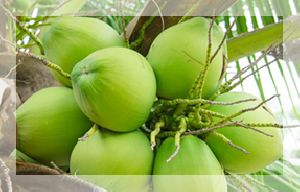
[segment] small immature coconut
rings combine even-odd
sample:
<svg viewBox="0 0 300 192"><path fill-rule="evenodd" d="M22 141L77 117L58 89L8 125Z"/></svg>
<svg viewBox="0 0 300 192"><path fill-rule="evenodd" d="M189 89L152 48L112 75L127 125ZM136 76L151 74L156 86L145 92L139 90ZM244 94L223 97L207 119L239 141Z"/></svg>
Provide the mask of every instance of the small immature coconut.
<svg viewBox="0 0 300 192"><path fill-rule="evenodd" d="M154 192L165 192L170 191L174 192L193 191L201 191L218 192L227 191L226 182L221 166L211 150L201 139L191 135L181 137L181 147L177 155L169 162L165 161L175 152L174 137L167 138L158 149L154 162L153 179Z"/></svg>
<svg viewBox="0 0 300 192"><path fill-rule="evenodd" d="M157 80L157 94L159 97L172 99L177 98L187 98L192 87L198 75L204 71L204 66L206 62L206 56L207 54L210 22L211 21L202 17L197 17L176 25L166 30L157 36L153 42L147 57L149 62L152 66ZM203 98L209 98L218 88L223 76L223 68L225 68L225 58L227 55L226 44L223 44L221 49L213 61L209 66L207 75L204 81L204 85L202 95ZM213 25L212 32L212 47L211 56L215 53L221 43L224 34L220 28L216 25Z"/></svg>
<svg viewBox="0 0 300 192"><path fill-rule="evenodd" d="M116 46L124 46L124 42L119 34L104 22L98 19L85 17L62 16L64 17L56 17L50 19L50 27L46 27L45 31L42 32L42 36L41 38L45 52L46 57L53 62L58 65L67 73L71 73L72 70L75 64L90 54L100 49ZM54 72L54 76L63 84L70 87L71 85L71 81L62 77L59 73Z"/></svg>
<svg viewBox="0 0 300 192"><path fill-rule="evenodd" d="M72 79L74 95L81 109L92 121L109 130L120 132L126 132L134 130L138 128L145 122L147 118L155 98L156 87L154 74L150 65L143 56L131 50L123 48L106 48L98 51L90 55L78 63L74 68L72 72Z"/></svg>
<svg viewBox="0 0 300 192"><path fill-rule="evenodd" d="M141 131L135 131L127 133L116 133L103 129L99 129L94 126L86 134L77 144L72 154L71 161L71 173L105 188L115 192L124 191L132 192L134 191L138 192L145 188L148 184L149 176L151 174L153 157L153 153L150 147L150 143L147 137Z"/></svg>
<svg viewBox="0 0 300 192"><path fill-rule="evenodd" d="M92 123L88 119L81 111L76 102L71 89L63 87L52 87L43 89L37 92L22 105L18 108L16 113L17 133L17 149L38 161L45 164L50 165L51 161L52 161L62 169L67 169L69 166L70 157L73 149L77 142L78 138L82 136L90 127Z"/></svg>
<svg viewBox="0 0 300 192"><path fill-rule="evenodd" d="M248 153L248 155L230 146L221 139L215 135L211 134L206 138L206 141L211 148L226 171L238 174L246 174L258 171L262 169L269 164L281 157L283 148L281 130L277 128L267 127L256 127L260 130L273 136L271 137L267 136L252 130L239 127L225 127L215 131L222 134L232 141L236 145L245 149ZM276 123L274 118L267 108L263 106L254 111L247 112L232 119L236 121L241 121L244 123ZM258 105L260 102L258 98L257 101L250 102L246 102L229 106L211 106L209 109L215 112L218 112L225 115L229 115L245 109L252 108ZM215 101L226 102L231 102L248 99L253 99L257 98L250 94L242 92L229 92L219 96ZM216 121L221 120L216 117Z"/></svg>

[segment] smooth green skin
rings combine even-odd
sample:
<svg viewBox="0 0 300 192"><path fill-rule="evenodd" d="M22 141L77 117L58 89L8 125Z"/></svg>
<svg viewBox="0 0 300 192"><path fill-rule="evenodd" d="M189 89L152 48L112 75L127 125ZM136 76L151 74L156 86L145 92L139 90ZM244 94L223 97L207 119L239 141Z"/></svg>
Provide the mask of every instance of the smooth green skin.
<svg viewBox="0 0 300 192"><path fill-rule="evenodd" d="M136 189L146 188L152 168L153 153L150 147L150 143L147 137L141 131L135 131L127 133L117 133L106 130L93 127L87 134L86 140L78 142L72 154L71 161L71 173L105 188L109 189L111 191L140 191ZM129 178L133 175L136 175L136 179L132 180Z"/></svg>
<svg viewBox="0 0 300 192"><path fill-rule="evenodd" d="M88 119L81 111L76 102L71 89L63 87L52 87L43 89L35 93L22 105L18 108L16 113L17 131L17 149L43 164L51 165L51 160L62 169L69 167L70 157L73 149L77 142L78 138L82 136L90 127L92 123Z"/></svg>
<svg viewBox="0 0 300 192"><path fill-rule="evenodd" d="M131 50L123 48L106 48L98 51L90 55L76 65L72 72L72 79L74 95L82 111L94 122L107 129L118 132L125 132L132 131L140 127L146 120L149 114L155 98L156 86L154 74L150 65L143 56Z"/></svg>
<svg viewBox="0 0 300 192"><path fill-rule="evenodd" d="M100 49L116 46L124 46L124 42L120 35L114 30L104 22L98 19L93 18L83 17L63 16L65 17L56 17L50 19L50 27L45 27L46 31L42 35L41 39L45 50L45 54L47 58L56 64L62 67L63 70L67 73L71 73L72 70L75 64L90 54ZM63 77L59 73L54 72L54 76L65 86L71 87L71 81Z"/></svg>
<svg viewBox="0 0 300 192"><path fill-rule="evenodd" d="M229 139L235 144L247 150L250 154L245 154L223 142L220 138L210 134L206 139L206 141L211 148L226 171L238 174L246 174L258 171L282 156L283 147L281 130L277 128L265 127L267 128L256 128L272 135L274 137L269 137L256 132L255 131L239 127L227 127L216 130L221 133ZM267 108L260 107L260 108L254 111L244 113L244 114L233 119L237 121L242 121L246 123L276 123L274 118ZM257 101L228 106L213 106L208 109L227 115L232 114L246 108L250 108L258 105L261 101L257 100ZM232 102L246 99L255 98L253 95L242 92L229 92L219 96L215 101Z"/></svg>
<svg viewBox="0 0 300 192"><path fill-rule="evenodd" d="M208 44L208 32L210 24L210 21L202 17L197 17L181 23L166 30L157 36L153 42L147 57L154 70L157 81L157 94L159 97L172 99L177 98L187 98L190 90L192 87L198 75L203 72L206 59ZM214 60L210 65L204 82L204 86L202 96L203 98L207 98L215 92L219 86L222 79L223 57L227 55L226 50L226 45L225 43ZM224 34L218 26L214 25L212 31L212 53L213 55L219 46Z"/></svg>
<svg viewBox="0 0 300 192"><path fill-rule="evenodd" d="M179 152L168 164L166 161L175 150L174 139L173 137L167 138L158 149L154 162L153 177L154 192L165 192L169 191L176 192L190 191L217 192L227 191L226 181L221 166L211 150L204 142L195 136L190 135L181 137L181 141L180 143L181 147Z"/></svg>

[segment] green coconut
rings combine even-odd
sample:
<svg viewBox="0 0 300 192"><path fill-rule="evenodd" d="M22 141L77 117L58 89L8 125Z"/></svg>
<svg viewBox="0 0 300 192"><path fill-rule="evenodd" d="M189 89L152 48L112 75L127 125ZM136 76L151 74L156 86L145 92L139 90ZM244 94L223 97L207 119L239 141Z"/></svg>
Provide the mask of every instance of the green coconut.
<svg viewBox="0 0 300 192"><path fill-rule="evenodd" d="M71 73L72 70L75 64L90 54L100 49L115 46L123 46L124 42L119 34L104 22L98 19L86 17L81 17L66 16L62 17L55 17L50 19L50 27L48 27L43 31L41 39L45 50L45 54L47 58L53 62L58 65L67 73ZM71 86L71 81L63 77L59 73L53 72L56 79L66 86Z"/></svg>
<svg viewBox="0 0 300 192"><path fill-rule="evenodd" d="M227 127L216 130L217 132L222 134L232 141L236 145L240 146L250 153L246 154L230 146L214 134L210 134L206 139L206 141L211 148L226 171L239 174L245 174L259 171L269 164L281 157L283 148L281 130L277 128L267 127L256 128L258 129L273 136L273 138L254 131L240 127ZM235 105L215 106L210 107L210 110L226 115L229 115L245 109L257 106L261 101L252 95L244 92L229 92L219 96L215 101L227 102L231 102L248 99L257 99L257 101L240 103ZM236 121L241 121L245 123L276 123L275 119L268 109L264 106L254 111L247 112L233 119ZM216 118L215 120L221 120Z"/></svg>
<svg viewBox="0 0 300 192"><path fill-rule="evenodd" d="M74 94L79 105L82 110L92 121L109 130L120 132L125 132L134 130L140 127L146 120L149 114L155 98L156 85L154 74L150 65L143 56L129 49L121 48L106 48L98 51L90 55L78 63L74 68L72 72L72 79Z"/></svg>
<svg viewBox="0 0 300 192"><path fill-rule="evenodd" d="M126 191L130 192L135 191L139 192L147 187L152 168L153 155L148 138L140 131L135 131L127 133L119 133L113 132L103 129L98 129L97 127L93 127L85 136L83 140L79 141L73 151L71 159L71 173L112 191Z"/></svg>
<svg viewBox="0 0 300 192"><path fill-rule="evenodd" d="M169 162L165 161L175 152L174 138L172 137L166 139L158 149L154 162L153 177L153 186L155 192L165 192L170 191L174 192L193 191L201 191L218 192L227 191L226 182L221 166L211 150L203 141L194 136L190 135L181 137L181 147L178 154Z"/></svg>
<svg viewBox="0 0 300 192"><path fill-rule="evenodd" d="M147 57L154 70L157 81L157 94L159 97L172 99L177 98L187 98L196 78L204 71L208 46L208 33L211 21L202 17L197 17L176 25L166 30L157 36L153 42ZM223 76L223 69L226 63L224 59L227 55L226 50L226 44L223 44L221 49L213 61L209 66L207 75L204 81L204 85L202 95L203 98L209 98L218 88ZM215 53L221 42L224 35L222 31L217 25L213 25L212 32L212 47L211 56Z"/></svg>
<svg viewBox="0 0 300 192"><path fill-rule="evenodd" d="M17 133L17 149L34 159L46 165L51 165L51 161L52 161L61 168L64 169L68 168L71 154L73 149L77 142L78 138L82 136L90 127L91 123L85 115L81 111L76 102L71 89L63 87L52 87L43 89L35 93L22 105L18 108L16 113Z"/></svg>

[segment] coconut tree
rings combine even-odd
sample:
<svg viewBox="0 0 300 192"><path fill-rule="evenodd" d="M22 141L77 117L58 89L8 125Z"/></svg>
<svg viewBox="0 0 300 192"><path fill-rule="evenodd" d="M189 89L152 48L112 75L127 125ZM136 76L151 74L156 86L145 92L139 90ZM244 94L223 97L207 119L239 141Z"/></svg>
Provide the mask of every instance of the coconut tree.
<svg viewBox="0 0 300 192"><path fill-rule="evenodd" d="M42 88L58 84L51 75L47 67L53 67L52 62L44 58L44 47L40 39L41 35L49 25L49 16L70 15L91 16L103 20L123 36L127 47L146 56L152 43L157 36L168 28L197 16L204 16L222 28L225 34L223 41L227 44L227 54L223 85L227 85L226 89L251 92L263 101L268 101L272 97L271 105L280 124L273 125L284 128L291 128L290 124L298 124L300 116L299 105L300 89L299 85L300 61L297 51L299 47L300 27L300 22L297 16L300 10L300 0L287 1L273 0L205 0L188 0L184 2L177 0L138 0L125 2L110 0L83 0L46 2L40 0L32 2L28 1L28 5L17 6L19 1L4 1L1 5L0 19L7 18L2 22L6 28L1 28L0 34L1 40L0 49L2 58L9 60L11 55L15 56L15 47L17 51L17 73L17 92L23 103L32 93ZM295 151L290 149L287 156L290 161L283 157L259 172L250 174L238 175L227 173L227 184L230 190L234 191L245 190L270 190L297 191L300 187L298 183L300 177L299 170L300 164ZM8 78L15 78L15 67L1 61L0 65L4 70L0 72L1 76ZM19 165L21 170L44 170L46 167L23 163ZM300 133L298 130L285 129L285 133L289 139ZM13 45L16 40L16 47Z"/></svg>

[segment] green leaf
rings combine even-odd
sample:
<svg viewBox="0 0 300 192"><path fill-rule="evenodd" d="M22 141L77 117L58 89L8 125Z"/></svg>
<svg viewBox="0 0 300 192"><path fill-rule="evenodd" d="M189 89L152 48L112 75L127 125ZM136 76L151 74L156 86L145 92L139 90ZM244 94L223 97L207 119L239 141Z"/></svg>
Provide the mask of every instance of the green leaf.
<svg viewBox="0 0 300 192"><path fill-rule="evenodd" d="M277 14L279 16L283 16L285 18L291 15L290 4L289 6L289 1L285 0L286 1L278 0L271 0L271 2L273 6L274 10Z"/></svg>
<svg viewBox="0 0 300 192"><path fill-rule="evenodd" d="M271 44L278 44L283 41L292 40L300 37L300 27L298 21L293 17L292 17L278 23L269 25L251 32L243 33L238 36L231 38L227 40L228 56L228 62L234 61L247 56L252 55L258 52L266 50Z"/></svg>
<svg viewBox="0 0 300 192"><path fill-rule="evenodd" d="M252 32L244 33L236 37L227 40L228 54L228 62L235 61L246 56L252 55L258 52L266 49L272 44L277 44L281 42L283 38L283 23L277 23L279 24L274 24Z"/></svg>
<svg viewBox="0 0 300 192"><path fill-rule="evenodd" d="M67 15L71 15L78 12L85 4L88 1L86 0L71 0L73 1L68 1L52 13L52 16Z"/></svg>

